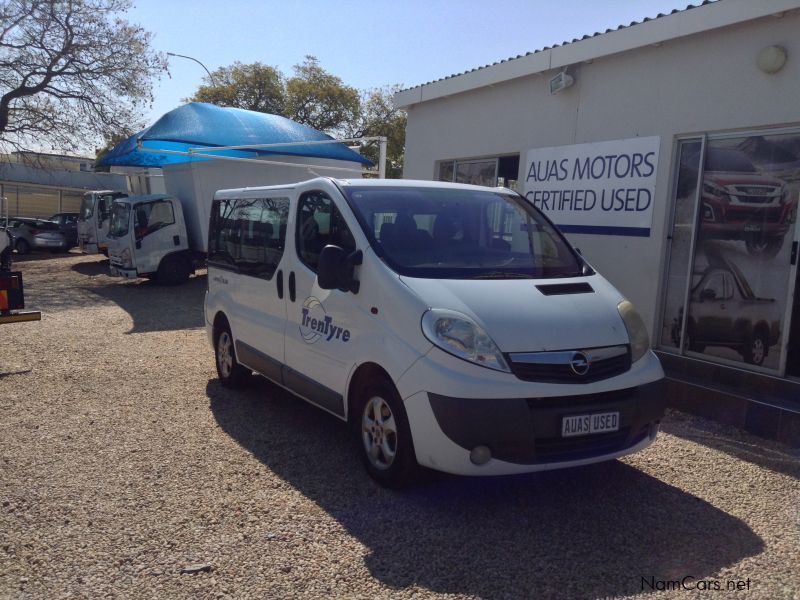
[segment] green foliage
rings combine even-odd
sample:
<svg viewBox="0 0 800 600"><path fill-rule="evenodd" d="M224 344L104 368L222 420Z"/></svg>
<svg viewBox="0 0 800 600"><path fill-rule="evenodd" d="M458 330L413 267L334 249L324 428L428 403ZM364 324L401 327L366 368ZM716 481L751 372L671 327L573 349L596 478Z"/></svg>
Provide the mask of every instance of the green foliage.
<svg viewBox="0 0 800 600"><path fill-rule="evenodd" d="M342 83L341 79L326 72L319 64L314 56L306 56L304 62L294 67L295 75L286 82L286 116L291 119L310 126L321 131L337 134L350 123L358 118L360 111L360 98L357 90Z"/></svg>
<svg viewBox="0 0 800 600"><path fill-rule="evenodd" d="M130 6L130 0L0 0L0 145L4 149L70 151L84 151L124 130L127 125L139 121L145 108L152 100L151 81L166 69L166 58L150 49L150 33L120 17Z"/></svg>
<svg viewBox="0 0 800 600"><path fill-rule="evenodd" d="M217 68L212 74L211 79L205 78L208 83L200 87L190 101L205 102L225 107L232 107L272 114L285 115L286 95L284 77L278 69L258 62L251 64L235 62L232 66Z"/></svg>
<svg viewBox="0 0 800 600"><path fill-rule="evenodd" d="M387 153L386 178L401 178L403 165L405 136L407 117L405 112L394 107L392 97L400 86L389 86L382 88L374 89L363 93L361 103L361 110L358 118L346 135L349 138L383 136L387 137ZM362 154L377 164L379 159L379 147L377 143L372 143L365 146L362 150Z"/></svg>

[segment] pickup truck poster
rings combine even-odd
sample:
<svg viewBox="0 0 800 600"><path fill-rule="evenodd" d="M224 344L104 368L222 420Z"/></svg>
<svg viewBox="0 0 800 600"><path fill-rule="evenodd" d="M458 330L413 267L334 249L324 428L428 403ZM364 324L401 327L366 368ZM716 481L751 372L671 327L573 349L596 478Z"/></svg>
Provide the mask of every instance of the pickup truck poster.
<svg viewBox="0 0 800 600"><path fill-rule="evenodd" d="M658 136L532 149L528 151L521 175L523 195L550 218L563 232L649 237L652 219L660 141Z"/></svg>
<svg viewBox="0 0 800 600"><path fill-rule="evenodd" d="M762 367L776 371L781 367L781 350L790 326L784 322L792 277L790 254L794 234L800 185L800 134L764 135L708 140L704 158L699 155L699 142L694 150L681 153L676 193L677 210L693 205L701 159L704 165L694 232L697 237L695 254L691 263L689 306L684 345L687 351ZM685 287L680 296L668 295L664 324L673 345L680 345ZM688 235L682 247L678 244L680 233L676 224L673 255L688 254Z"/></svg>

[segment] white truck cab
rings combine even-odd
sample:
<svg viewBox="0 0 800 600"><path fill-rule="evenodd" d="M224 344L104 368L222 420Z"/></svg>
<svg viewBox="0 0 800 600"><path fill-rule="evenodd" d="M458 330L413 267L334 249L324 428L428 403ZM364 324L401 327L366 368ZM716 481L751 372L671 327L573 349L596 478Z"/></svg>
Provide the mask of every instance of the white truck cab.
<svg viewBox="0 0 800 600"><path fill-rule="evenodd" d="M367 471L382 484L398 485L410 480L417 465L462 475L499 475L575 466L611 459L643 449L655 440L665 403L658 385L664 374L650 346L646 327L628 300L587 264L543 214L513 190L424 181L318 179L289 185L217 191L211 210L208 245L208 289L205 300L207 330L222 385L238 387L255 371L353 426Z"/></svg>
<svg viewBox="0 0 800 600"><path fill-rule="evenodd" d="M108 256L108 232L110 224L111 209L115 199L128 197L126 192L108 190L88 191L82 198L77 225L78 243L82 252L89 254L102 253Z"/></svg>
<svg viewBox="0 0 800 600"><path fill-rule="evenodd" d="M205 259L205 254L190 248L181 202L167 194L153 194L115 199L111 212L111 221L108 235L110 268L111 275L129 278L157 278L161 283L174 284L184 282Z"/></svg>

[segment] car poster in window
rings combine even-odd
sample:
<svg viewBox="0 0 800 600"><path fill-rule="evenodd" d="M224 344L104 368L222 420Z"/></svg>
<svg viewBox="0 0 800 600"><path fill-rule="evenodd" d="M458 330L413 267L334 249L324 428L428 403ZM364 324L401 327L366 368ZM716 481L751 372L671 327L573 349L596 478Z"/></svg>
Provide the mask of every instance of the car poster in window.
<svg viewBox="0 0 800 600"><path fill-rule="evenodd" d="M782 345L789 330L784 318L791 279L790 254L794 233L800 184L800 133L713 139L708 140L704 157L699 157L699 144L693 145L695 151L681 152L675 206L695 205L695 194L699 193L694 231L696 246L691 266L688 314L683 335L683 299L685 295L685 276L679 303L674 289L668 290L662 340L679 347L682 338L685 351L776 370L780 370ZM686 248L677 248L673 240L671 262L676 265L681 252L688 257ZM703 164L702 180L697 187L698 167ZM680 213L676 211L674 235L681 221ZM667 288L675 288L675 281L670 280Z"/></svg>

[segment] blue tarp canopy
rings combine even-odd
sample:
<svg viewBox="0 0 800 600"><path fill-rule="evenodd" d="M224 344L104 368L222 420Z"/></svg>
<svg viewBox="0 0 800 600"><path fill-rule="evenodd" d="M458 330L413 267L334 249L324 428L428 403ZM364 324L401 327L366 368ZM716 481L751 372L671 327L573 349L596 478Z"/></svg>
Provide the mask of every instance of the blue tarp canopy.
<svg viewBox="0 0 800 600"><path fill-rule="evenodd" d="M234 108L223 108L211 104L194 102L184 105L165 114L152 125L120 143L108 152L97 164L104 166L162 167L166 165L213 160L209 158L147 152L137 146L140 141L144 149L186 152L190 148L211 148L215 147L306 142L334 139L319 131L281 116ZM209 152L215 156L251 158L268 155L298 156L349 161L371 166L372 162L339 143L332 144L298 145L260 149L229 150Z"/></svg>

